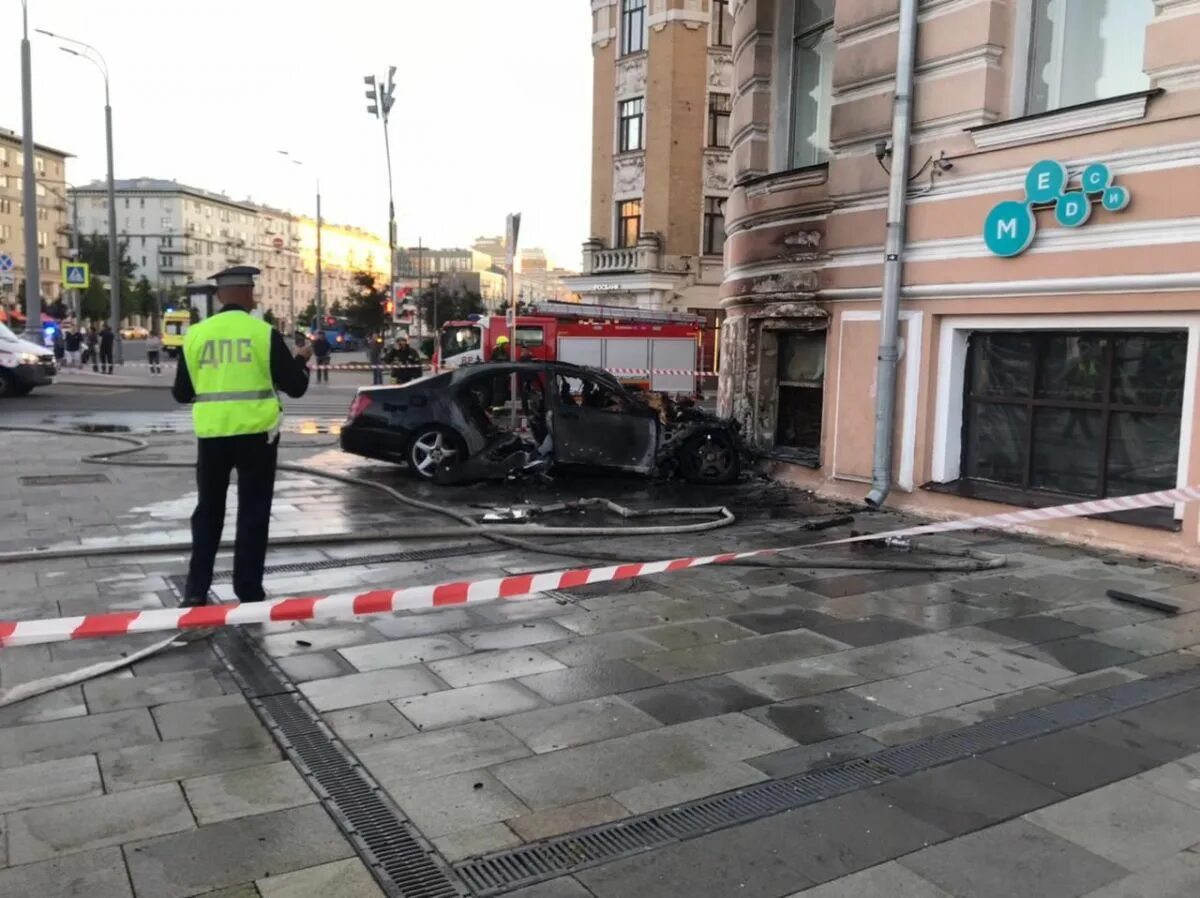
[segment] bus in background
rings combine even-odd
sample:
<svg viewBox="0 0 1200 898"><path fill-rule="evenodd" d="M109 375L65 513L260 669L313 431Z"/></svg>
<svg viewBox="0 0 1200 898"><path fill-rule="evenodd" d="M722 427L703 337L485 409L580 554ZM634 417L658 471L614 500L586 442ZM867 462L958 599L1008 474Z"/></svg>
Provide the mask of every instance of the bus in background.
<svg viewBox="0 0 1200 898"><path fill-rule="evenodd" d="M163 350L168 359L177 359L182 351L184 336L191 321L191 312L188 308L179 310L167 310L162 317L162 338Z"/></svg>
<svg viewBox="0 0 1200 898"><path fill-rule="evenodd" d="M311 320L308 335L309 340L315 340L319 333L323 332L331 347L334 352L347 352L363 350L366 346L367 336L365 329L359 326L351 324L348 318L333 316L325 316L323 320L315 317Z"/></svg>

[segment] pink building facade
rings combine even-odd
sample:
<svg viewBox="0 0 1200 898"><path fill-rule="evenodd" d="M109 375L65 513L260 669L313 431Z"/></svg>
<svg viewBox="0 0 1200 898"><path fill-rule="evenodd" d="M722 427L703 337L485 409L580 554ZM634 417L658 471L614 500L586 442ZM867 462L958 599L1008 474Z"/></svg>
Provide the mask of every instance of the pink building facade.
<svg viewBox="0 0 1200 898"><path fill-rule="evenodd" d="M907 235L905 241L891 504L940 518L1200 484L1200 1L1194 0L921 0L919 11ZM734 0L730 194L727 202L720 409L739 418L752 442L772 457L777 476L828 495L862 499L871 480L876 375L899 0ZM1059 522L1040 531L1063 539L1200 564L1200 504L1112 519Z"/></svg>

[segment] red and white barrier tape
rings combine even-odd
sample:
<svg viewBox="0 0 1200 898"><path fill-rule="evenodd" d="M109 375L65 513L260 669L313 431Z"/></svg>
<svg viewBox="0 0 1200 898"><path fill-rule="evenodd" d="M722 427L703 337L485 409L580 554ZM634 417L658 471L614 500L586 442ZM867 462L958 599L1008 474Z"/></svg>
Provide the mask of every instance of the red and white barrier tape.
<svg viewBox="0 0 1200 898"><path fill-rule="evenodd" d="M676 368L649 369L635 368L603 368L607 372L622 376L641 375L662 375L708 377L716 377L719 372ZM346 363L331 363L320 367L330 371L361 371L380 370L389 371L396 368L411 368L416 366L350 362ZM123 369L150 367L149 362L123 362L113 368L119 374ZM79 367L59 367L59 373L71 372L100 374L100 371L92 369L88 366ZM173 363L163 362L155 366L161 368L172 366ZM422 372L432 371L428 366L422 366ZM314 360L312 368L318 367Z"/></svg>
<svg viewBox="0 0 1200 898"><path fill-rule="evenodd" d="M265 622L327 620L497 600L525 598L548 590L567 590L594 583L608 582L774 555L787 550L985 528L1014 526L1021 524L1161 506L1200 500L1200 486L1130 496L1111 498L1061 506L970 518L822 542L814 545L773 548L669 560L511 576L475 581L464 581L386 590L279 599L268 602L121 612L52 619L21 621L0 621L0 646L17 646L158 631L183 630Z"/></svg>

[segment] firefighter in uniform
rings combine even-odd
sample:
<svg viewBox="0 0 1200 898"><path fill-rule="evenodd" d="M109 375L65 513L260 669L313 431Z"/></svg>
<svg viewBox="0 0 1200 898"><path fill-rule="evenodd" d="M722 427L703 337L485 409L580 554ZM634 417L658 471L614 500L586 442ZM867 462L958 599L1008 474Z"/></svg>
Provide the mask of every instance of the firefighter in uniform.
<svg viewBox="0 0 1200 898"><path fill-rule="evenodd" d="M280 333L267 323L248 314L255 308L254 279L260 269L237 265L213 276L222 308L210 318L188 327L173 388L173 397L180 403L192 403L194 430L198 438L197 469L198 502L191 519L193 547L182 605L193 606L206 604L224 521L231 471L238 470L238 507L233 577L234 592L241 602L263 601L265 595L262 582L275 477L281 410L276 388L297 399L307 391L310 345L298 349L293 357Z"/></svg>

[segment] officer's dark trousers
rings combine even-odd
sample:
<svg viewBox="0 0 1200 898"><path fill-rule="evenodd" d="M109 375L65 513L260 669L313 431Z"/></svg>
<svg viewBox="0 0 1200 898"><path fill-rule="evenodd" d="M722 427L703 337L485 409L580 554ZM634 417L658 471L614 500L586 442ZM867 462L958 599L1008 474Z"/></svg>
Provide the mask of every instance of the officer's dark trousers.
<svg viewBox="0 0 1200 898"><path fill-rule="evenodd" d="M226 508L226 497L232 471L236 468L238 475L238 507L233 579L234 594L243 602L262 601L265 595L262 583L277 460L278 439L268 442L266 434L198 439L197 481L199 500L191 519L193 547L186 588L186 598L206 597L211 583L214 563L221 537Z"/></svg>
<svg viewBox="0 0 1200 898"><path fill-rule="evenodd" d="M104 373L112 375L113 371L113 351L111 348L107 349L100 349L100 370Z"/></svg>

